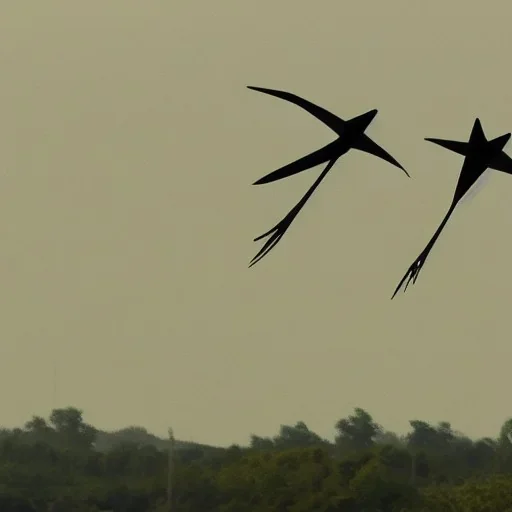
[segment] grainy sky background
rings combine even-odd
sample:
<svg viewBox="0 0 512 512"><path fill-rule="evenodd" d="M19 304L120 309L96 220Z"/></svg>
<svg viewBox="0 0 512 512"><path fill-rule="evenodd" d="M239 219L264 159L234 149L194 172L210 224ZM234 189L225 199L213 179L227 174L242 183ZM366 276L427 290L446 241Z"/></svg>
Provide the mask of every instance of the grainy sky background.
<svg viewBox="0 0 512 512"><path fill-rule="evenodd" d="M180 439L223 445L248 442L249 434L274 435L281 424L303 420L322 436L332 437L335 421L361 406L387 428L405 433L409 419L444 420L471 436L496 435L510 410L512 247L512 176L494 173L479 194L456 211L413 288L389 301L397 282L431 237L449 205L463 158L423 141L426 136L467 140L476 115L490 138L512 130L511 1L354 2L259 1L177 2L125 0L76 2L50 1L6 3L0 7L0 284L0 397L3 425L20 425L34 414L47 415L52 407L73 405L84 409L85 419L101 428L114 429L137 423L162 436L170 423ZM251 240L277 222L313 182L320 168L272 185L251 187L253 180L333 140L334 134L303 110L246 88L246 84L294 91L346 119L376 107L380 112L367 132L406 167L414 178L371 156L356 152L342 158L277 248L250 271L246 266L260 246ZM53 389L53 367L57 367L57 393Z"/></svg>

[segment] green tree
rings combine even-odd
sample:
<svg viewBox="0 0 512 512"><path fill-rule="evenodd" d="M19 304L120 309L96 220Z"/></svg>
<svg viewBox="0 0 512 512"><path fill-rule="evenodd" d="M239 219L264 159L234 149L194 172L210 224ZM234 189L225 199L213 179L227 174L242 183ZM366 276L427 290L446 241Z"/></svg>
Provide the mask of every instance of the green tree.
<svg viewBox="0 0 512 512"><path fill-rule="evenodd" d="M380 430L374 437L374 441L376 445L389 445L394 446L398 448L406 446L407 440L402 436L400 436L393 432L386 430Z"/></svg>
<svg viewBox="0 0 512 512"><path fill-rule="evenodd" d="M271 438L267 437L262 437L252 434L250 437L250 448L257 450L266 450L275 448L274 442Z"/></svg>
<svg viewBox="0 0 512 512"><path fill-rule="evenodd" d="M381 512L389 512L401 510L405 507L415 506L420 500L419 494L415 488L389 472L381 459L375 457L370 460L361 468L350 482L349 487L362 510L378 510Z"/></svg>
<svg viewBox="0 0 512 512"><path fill-rule="evenodd" d="M27 421L24 426L25 431L29 440L35 442L44 442L52 445L55 441L55 432L53 428L49 425L45 419L39 416L33 416L31 420Z"/></svg>
<svg viewBox="0 0 512 512"><path fill-rule="evenodd" d="M93 426L83 422L82 411L73 407L66 407L68 408L54 409L51 413L50 418L50 422L56 433L59 444L64 448L73 449L88 450L92 448L96 435L97 431Z"/></svg>
<svg viewBox="0 0 512 512"><path fill-rule="evenodd" d="M382 427L376 423L368 412L360 408L355 408L354 414L346 418L339 420L336 424L337 435L335 441L338 450L342 452L367 450L372 448L375 444L375 439L382 431Z"/></svg>
<svg viewBox="0 0 512 512"><path fill-rule="evenodd" d="M281 425L280 430L278 435L274 437L273 442L274 446L279 449L283 449L299 447L304 447L314 445L321 445L325 443L320 436L310 430L303 421L299 421L293 426L285 425Z"/></svg>
<svg viewBox="0 0 512 512"><path fill-rule="evenodd" d="M411 420L410 423L412 430L407 436L407 443L409 447L416 449L433 450L439 443L438 433L435 427L424 421L418 420Z"/></svg>

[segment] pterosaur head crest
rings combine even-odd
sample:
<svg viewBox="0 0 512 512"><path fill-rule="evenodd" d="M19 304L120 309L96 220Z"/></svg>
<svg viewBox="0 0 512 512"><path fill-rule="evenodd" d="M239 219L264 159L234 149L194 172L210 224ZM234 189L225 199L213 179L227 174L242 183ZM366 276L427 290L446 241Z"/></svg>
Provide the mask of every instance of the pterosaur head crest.
<svg viewBox="0 0 512 512"><path fill-rule="evenodd" d="M483 143L487 142L480 119L476 117L471 133L470 138L470 142L473 143Z"/></svg>

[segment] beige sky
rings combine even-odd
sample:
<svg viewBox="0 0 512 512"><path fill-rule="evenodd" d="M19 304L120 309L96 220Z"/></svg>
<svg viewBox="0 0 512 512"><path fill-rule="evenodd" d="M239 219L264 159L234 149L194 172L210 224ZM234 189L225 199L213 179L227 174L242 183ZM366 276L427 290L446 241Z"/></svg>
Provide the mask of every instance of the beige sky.
<svg viewBox="0 0 512 512"><path fill-rule="evenodd" d="M0 399L3 425L19 425L33 414L47 415L53 406L75 405L85 410L85 419L106 430L138 423L161 435L171 423L178 438L222 445L247 442L250 434L274 435L281 424L302 420L321 435L331 438L335 421L362 406L386 427L404 433L410 419L446 420L470 436L495 435L510 410L512 243L512 176L494 173L477 196L460 208L447 226L414 287L390 301L395 286L436 229L447 208L463 160L459 156L423 141L426 136L466 140L477 114L490 138L512 130L511 1L469 2L464 0L415 2L409 0L381 2L297 1L140 2L134 1L47 2L13 2L0 8L0 285ZM367 132L407 168L413 180L388 164L361 153L343 157L276 249L250 271L246 266L260 246L251 240L277 222L307 189L321 169L270 185L252 188L253 180L331 141L336 136L306 112L284 102L246 89L246 84L289 90L348 118L377 107L380 112ZM56 397L52 386L54 361L58 369Z"/></svg>

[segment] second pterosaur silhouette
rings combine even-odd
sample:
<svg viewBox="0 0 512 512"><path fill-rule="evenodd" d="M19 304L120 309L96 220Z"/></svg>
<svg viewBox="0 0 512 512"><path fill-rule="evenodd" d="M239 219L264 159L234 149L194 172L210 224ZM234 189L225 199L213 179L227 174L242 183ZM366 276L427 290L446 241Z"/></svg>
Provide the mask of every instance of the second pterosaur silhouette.
<svg viewBox="0 0 512 512"><path fill-rule="evenodd" d="M327 163L326 167L303 197L276 226L253 240L257 241L269 236L265 244L251 261L249 267L261 260L281 239L292 223L295 218L338 159L351 149L356 149L376 156L399 168L409 175L402 165L364 133L378 112L377 108L346 121L318 106L292 93L259 87L248 86L247 88L274 96L292 103L302 108L324 123L338 135L337 139L323 147L309 154L268 174L254 183L256 185L270 183L293 175L314 167L320 164Z"/></svg>
<svg viewBox="0 0 512 512"><path fill-rule="evenodd" d="M511 132L490 140L486 139L480 120L476 117L468 142L463 142L433 138L424 139L459 154L465 157L451 204L442 222L425 248L411 265L393 293L392 300L405 282L404 293L410 282L414 284L430 252L460 200L461 200L488 168L512 174L512 159L502 150L511 136Z"/></svg>

